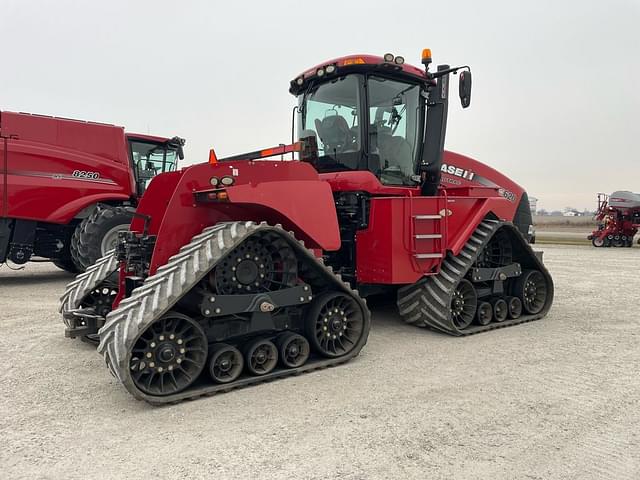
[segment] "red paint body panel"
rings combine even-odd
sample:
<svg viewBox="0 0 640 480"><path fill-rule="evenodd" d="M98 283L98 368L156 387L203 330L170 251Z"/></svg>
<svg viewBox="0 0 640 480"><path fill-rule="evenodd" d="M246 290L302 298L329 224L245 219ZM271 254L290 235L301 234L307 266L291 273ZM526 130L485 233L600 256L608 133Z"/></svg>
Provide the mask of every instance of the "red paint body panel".
<svg viewBox="0 0 640 480"><path fill-rule="evenodd" d="M131 169L127 136L121 126L6 111L0 113L0 133L6 140L6 162L0 163L0 171L6 202L0 200L0 215L9 218L35 220L50 223L67 224L83 209L98 202L125 201L135 196L135 180ZM90 172L98 178L80 178L73 175L73 171ZM131 134L132 137L157 141L166 141L161 137Z"/></svg>
<svg viewBox="0 0 640 480"><path fill-rule="evenodd" d="M364 284L407 284L439 271L441 258L416 259L415 254L452 252L457 254L481 221L489 214L503 220L512 220L524 190L502 174L471 158L446 151L443 165L453 168L453 174L443 172L441 194L435 197L421 197L418 188L385 186L371 173L366 171L320 174L309 164L297 161L238 161L196 165L175 173L160 175L153 180L139 206L138 211L152 217L149 232L157 236L150 273L152 274L193 237L207 227L220 222L244 220L280 223L317 252L338 250L340 246L339 229L332 191L367 191L371 196L369 226L356 234L357 281ZM234 185L227 188L229 202L195 202L195 193L214 191L209 179L230 175L235 179ZM416 221L415 216L441 214L443 218ZM132 225L133 231L142 232L143 222L137 218ZM414 235L428 235L439 234L441 238L414 239Z"/></svg>
<svg viewBox="0 0 640 480"><path fill-rule="evenodd" d="M157 236L150 272L152 274L193 237L208 226L227 221L265 221L271 224L280 223L286 229L294 231L297 238L303 240L308 248L323 250L334 250L340 247L339 228L330 185L321 180L311 165L299 162L261 161L238 161L218 164L198 164L170 174L158 175L150 184L138 207L138 212L152 217L149 233ZM212 190L210 179L230 175L235 179L234 186L227 187L230 202L196 202L194 193ZM143 221L137 218L132 224L132 230L142 233ZM173 194L167 195L173 185Z"/></svg>

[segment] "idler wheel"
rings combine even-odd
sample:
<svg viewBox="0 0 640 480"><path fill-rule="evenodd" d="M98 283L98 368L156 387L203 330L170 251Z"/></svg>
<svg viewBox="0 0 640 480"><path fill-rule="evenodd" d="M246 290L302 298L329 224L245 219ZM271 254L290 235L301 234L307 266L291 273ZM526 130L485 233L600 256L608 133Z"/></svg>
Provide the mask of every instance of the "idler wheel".
<svg viewBox="0 0 640 480"><path fill-rule="evenodd" d="M508 310L508 315L510 319L516 319L520 317L522 313L523 308L522 301L517 297L512 296L507 298Z"/></svg>
<svg viewBox="0 0 640 480"><path fill-rule="evenodd" d="M268 374L274 369L277 364L278 358L278 351L275 345L270 340L262 339L258 339L248 345L245 350L245 361L248 371L254 375L259 376Z"/></svg>
<svg viewBox="0 0 640 480"><path fill-rule="evenodd" d="M199 324L188 316L175 312L169 312L149 326L138 338L131 352L129 364L132 378L137 388L146 393L152 395L161 396L175 394L189 387L200 375L206 364L208 347L207 337Z"/></svg>
<svg viewBox="0 0 640 480"><path fill-rule="evenodd" d="M355 348L363 334L365 326L364 313L359 303L350 296L339 292L329 292L315 298L305 320L305 328L307 336L313 349L321 355L330 358L336 358L347 354Z"/></svg>
<svg viewBox="0 0 640 480"><path fill-rule="evenodd" d="M493 311L494 313L494 318L496 322L502 322L506 320L508 315L508 306L506 301L502 298L499 298L492 300Z"/></svg>
<svg viewBox="0 0 640 480"><path fill-rule="evenodd" d="M450 307L453 323L459 329L467 328L472 322L475 316L478 302L476 291L472 283L466 279L462 279L458 284L452 296Z"/></svg>
<svg viewBox="0 0 640 480"><path fill-rule="evenodd" d="M476 315L476 322L480 325L484 326L488 325L491 321L493 317L493 309L492 305L488 302L483 301L478 304Z"/></svg>
<svg viewBox="0 0 640 480"><path fill-rule="evenodd" d="M527 270L516 280L514 287L514 294L519 297L522 301L524 311L530 314L538 314L545 306L548 290L546 282L542 274L536 270Z"/></svg>
<svg viewBox="0 0 640 480"><path fill-rule="evenodd" d="M290 334L284 334L279 337L277 342L281 363L288 368L296 368L305 364L309 357L310 353L310 345L306 338L298 334L288 333Z"/></svg>
<svg viewBox="0 0 640 480"><path fill-rule="evenodd" d="M209 361L209 373L214 382L222 384L235 381L241 375L244 365L244 359L240 351L236 348L230 345L222 343L216 343L211 348L212 352Z"/></svg>

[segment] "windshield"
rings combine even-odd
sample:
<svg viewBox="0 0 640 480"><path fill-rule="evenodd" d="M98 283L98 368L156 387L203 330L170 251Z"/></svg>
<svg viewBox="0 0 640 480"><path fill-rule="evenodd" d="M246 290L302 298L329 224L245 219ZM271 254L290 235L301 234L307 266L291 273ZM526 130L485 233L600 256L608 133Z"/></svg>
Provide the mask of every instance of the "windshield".
<svg viewBox="0 0 640 480"><path fill-rule="evenodd" d="M319 86L306 94L300 97L300 122L299 127L300 139L312 135L316 137L318 144L318 160L316 166L319 172L347 170L355 170L365 168L361 163L361 140L360 125L361 113L360 84L362 80L361 75L350 75Z"/></svg>
<svg viewBox="0 0 640 480"><path fill-rule="evenodd" d="M420 89L418 85L412 85L378 77L369 77L368 82L369 108L369 145L370 159L373 169L383 184L396 185L415 185L416 183L412 178L415 173L416 158L419 153L420 102Z"/></svg>
<svg viewBox="0 0 640 480"><path fill-rule="evenodd" d="M134 168L136 179L139 186L139 194L144 191L153 177L160 173L168 172L176 170L178 154L176 148L168 146L166 143L154 143L139 141L130 141L131 157Z"/></svg>

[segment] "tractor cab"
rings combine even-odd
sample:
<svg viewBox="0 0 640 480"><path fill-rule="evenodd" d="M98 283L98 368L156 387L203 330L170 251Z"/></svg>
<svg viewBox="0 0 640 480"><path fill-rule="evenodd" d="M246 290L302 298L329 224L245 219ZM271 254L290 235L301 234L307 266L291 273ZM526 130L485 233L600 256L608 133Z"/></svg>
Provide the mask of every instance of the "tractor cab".
<svg viewBox="0 0 640 480"><path fill-rule="evenodd" d="M424 69L406 65L402 57L387 54L383 57L361 55L340 58L317 66L305 72L291 82L290 92L298 97L297 116L298 136L302 139L312 138L317 146L317 155L311 161L320 173L347 171L371 171L384 186L415 186L438 182L446 127L448 75L462 67L452 69L445 65L439 66L437 72L429 72L428 67L431 61L431 53L426 49L423 53ZM471 74L467 71L461 77L460 90L463 107L469 106Z"/></svg>
<svg viewBox="0 0 640 480"><path fill-rule="evenodd" d="M153 178L159 174L174 171L176 170L178 160L184 159L183 147L185 143L184 139L178 137L174 137L170 139L146 135L128 136L130 159L132 164L136 185L137 194L142 195Z"/></svg>

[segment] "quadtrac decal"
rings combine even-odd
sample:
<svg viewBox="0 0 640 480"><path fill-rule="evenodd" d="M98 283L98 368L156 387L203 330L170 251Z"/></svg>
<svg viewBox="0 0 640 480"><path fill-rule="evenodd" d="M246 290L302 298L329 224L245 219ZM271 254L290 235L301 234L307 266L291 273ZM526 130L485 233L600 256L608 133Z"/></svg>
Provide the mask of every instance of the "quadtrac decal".
<svg viewBox="0 0 640 480"><path fill-rule="evenodd" d="M451 176L441 176L441 183L449 184L458 186L462 185L462 180L471 181L487 187L498 188L498 193L507 200L513 203L517 201L516 195L512 192L499 186L490 180L470 170L463 169L452 164L443 163L440 172Z"/></svg>

